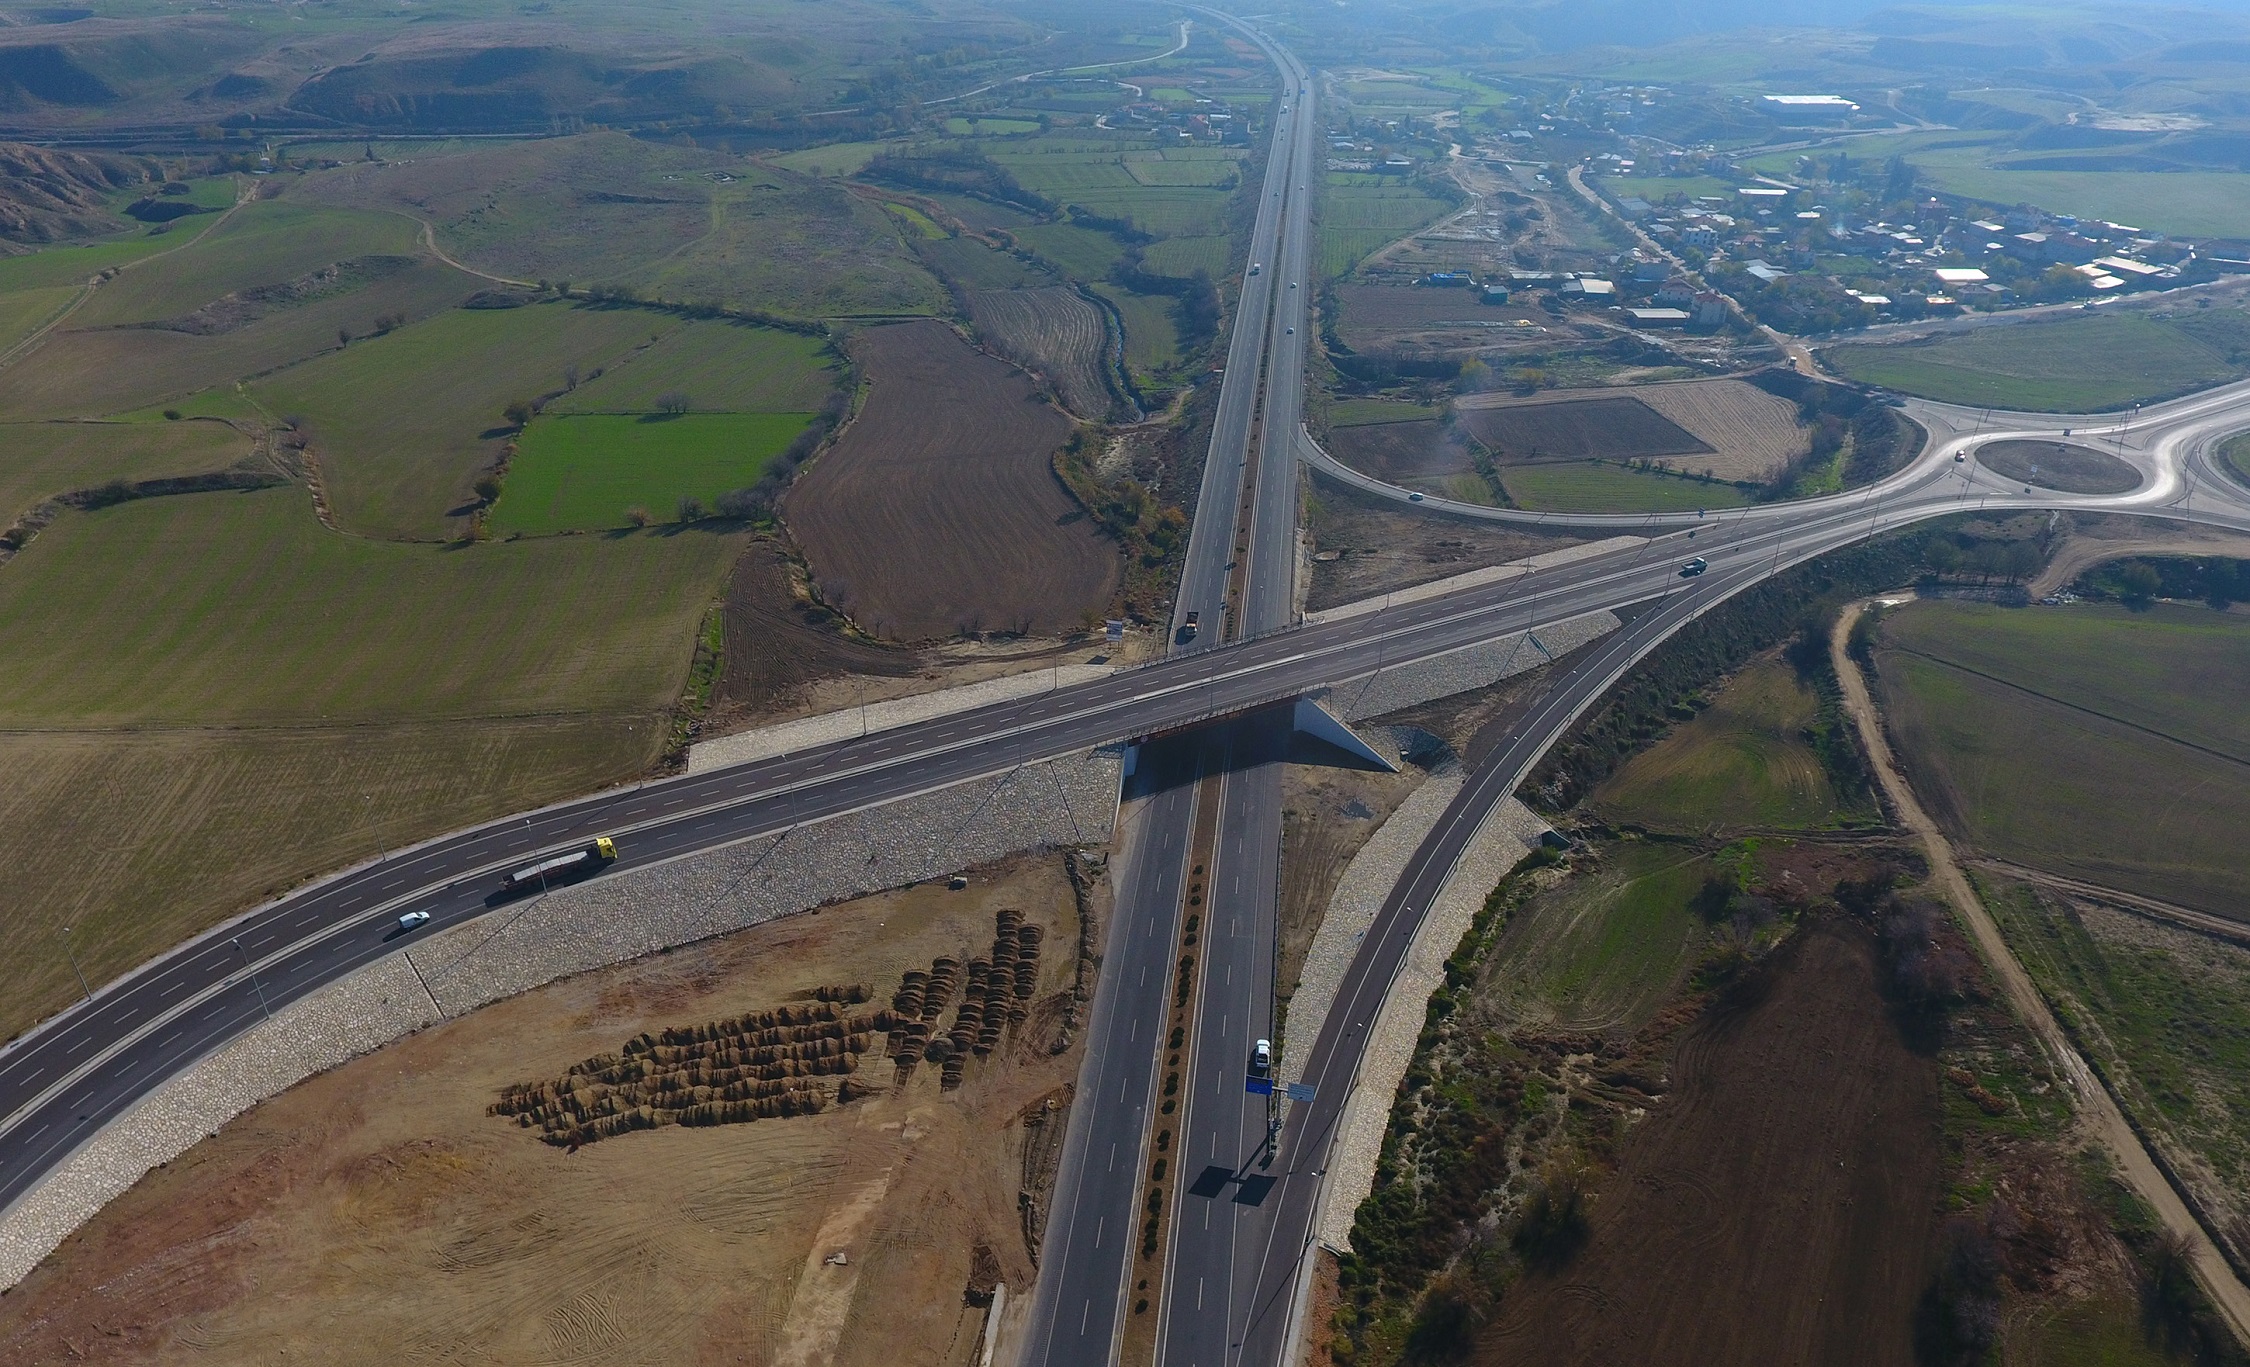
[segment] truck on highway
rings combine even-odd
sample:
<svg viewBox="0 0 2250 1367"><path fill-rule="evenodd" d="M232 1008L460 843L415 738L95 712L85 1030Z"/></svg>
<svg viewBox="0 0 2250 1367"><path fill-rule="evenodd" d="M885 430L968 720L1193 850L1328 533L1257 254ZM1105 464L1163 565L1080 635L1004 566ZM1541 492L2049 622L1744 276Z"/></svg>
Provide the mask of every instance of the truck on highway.
<svg viewBox="0 0 2250 1367"><path fill-rule="evenodd" d="M600 836L584 847L513 871L503 879L502 890L511 892L568 880L595 872L617 859L617 850L612 837Z"/></svg>
<svg viewBox="0 0 2250 1367"><path fill-rule="evenodd" d="M1200 618L1200 612L1196 610L1190 610L1186 615L1179 632L1180 641L1185 642L1194 640L1198 633Z"/></svg>

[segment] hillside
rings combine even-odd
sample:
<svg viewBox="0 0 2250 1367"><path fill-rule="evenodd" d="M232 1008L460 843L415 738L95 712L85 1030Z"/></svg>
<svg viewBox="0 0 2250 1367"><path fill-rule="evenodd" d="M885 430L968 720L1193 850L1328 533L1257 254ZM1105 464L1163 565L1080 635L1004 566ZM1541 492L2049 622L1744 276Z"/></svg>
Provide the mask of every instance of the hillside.
<svg viewBox="0 0 2250 1367"><path fill-rule="evenodd" d="M51 150L18 143L0 143L0 240L25 243L42 243L114 230L117 220L108 212L107 201L116 190L152 179L151 169L143 163L122 158Z"/></svg>

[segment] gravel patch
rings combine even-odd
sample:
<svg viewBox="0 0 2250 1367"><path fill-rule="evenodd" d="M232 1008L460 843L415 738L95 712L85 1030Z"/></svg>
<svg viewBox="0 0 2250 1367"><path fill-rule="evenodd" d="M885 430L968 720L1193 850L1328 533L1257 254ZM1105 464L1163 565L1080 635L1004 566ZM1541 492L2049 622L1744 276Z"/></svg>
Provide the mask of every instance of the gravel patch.
<svg viewBox="0 0 2250 1367"><path fill-rule="evenodd" d="M568 976L895 886L943 876L1020 851L1110 840L1123 768L1120 748L1106 747L1052 760L561 890L443 931L407 953L384 958L293 1003L158 1088L101 1130L0 1215L0 1289L15 1285L68 1236L153 1168L174 1158L268 1096L442 1019Z"/></svg>
<svg viewBox="0 0 2250 1367"><path fill-rule="evenodd" d="M1321 1243L1338 1254L1350 1252L1349 1235L1358 1208L1371 1192L1392 1105L1412 1058L1431 996L1444 980L1444 966L1493 888L1536 844L1548 825L1512 797L1489 814L1422 921L1373 1027L1340 1122L1338 1136L1331 1151L1314 1233Z"/></svg>
<svg viewBox="0 0 2250 1367"><path fill-rule="evenodd" d="M891 699L757 728L690 746L686 772L693 774L764 759L955 714L1105 677L1115 670L1107 665L1075 664L1024 672L896 699Z"/></svg>

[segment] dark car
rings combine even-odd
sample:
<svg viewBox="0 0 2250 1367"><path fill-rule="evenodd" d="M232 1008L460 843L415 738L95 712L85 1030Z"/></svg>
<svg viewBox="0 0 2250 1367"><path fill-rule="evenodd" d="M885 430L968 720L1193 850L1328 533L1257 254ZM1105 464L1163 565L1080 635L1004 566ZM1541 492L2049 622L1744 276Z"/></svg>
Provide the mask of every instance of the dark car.
<svg viewBox="0 0 2250 1367"><path fill-rule="evenodd" d="M1703 557L1697 557L1688 561L1679 568L1678 575L1683 578L1697 577L1705 573L1708 568L1708 563Z"/></svg>

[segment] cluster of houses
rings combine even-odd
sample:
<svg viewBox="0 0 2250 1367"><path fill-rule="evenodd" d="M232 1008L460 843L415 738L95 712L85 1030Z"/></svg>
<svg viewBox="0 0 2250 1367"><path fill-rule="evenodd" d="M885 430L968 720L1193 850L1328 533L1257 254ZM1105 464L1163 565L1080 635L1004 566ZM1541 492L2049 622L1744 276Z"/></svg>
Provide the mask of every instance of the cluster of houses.
<svg viewBox="0 0 2250 1367"><path fill-rule="evenodd" d="M1715 328L1725 323L1729 308L1723 295L1698 286L1670 270L1666 263L1647 259L1629 260L1623 291L1619 282L1593 273L1518 269L1489 273L1481 279L1466 271L1432 271L1418 281L1428 287L1477 289L1484 304L1507 305L1526 292L1550 292L1571 301L1598 307L1618 307L1635 326ZM1641 299L1646 303L1619 305L1623 299Z"/></svg>

